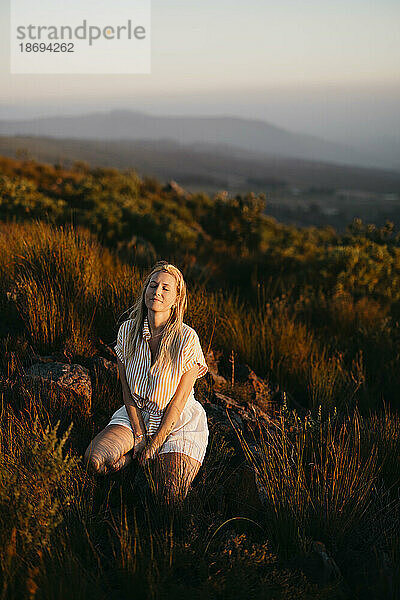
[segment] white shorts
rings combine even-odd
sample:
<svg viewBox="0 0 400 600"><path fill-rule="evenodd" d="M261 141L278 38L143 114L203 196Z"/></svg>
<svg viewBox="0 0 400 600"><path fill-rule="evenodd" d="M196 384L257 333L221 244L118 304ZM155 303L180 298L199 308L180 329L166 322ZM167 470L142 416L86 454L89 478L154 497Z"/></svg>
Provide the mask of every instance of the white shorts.
<svg viewBox="0 0 400 600"><path fill-rule="evenodd" d="M195 459L201 463L203 462L208 442L209 431L208 429L206 412L200 403L191 395L188 399L186 404L174 428L158 452L160 454L174 452L182 453ZM107 425L113 425L117 424L132 429L126 409L125 404L113 414L111 420ZM146 426L148 425L149 418L149 414L144 408L141 412Z"/></svg>

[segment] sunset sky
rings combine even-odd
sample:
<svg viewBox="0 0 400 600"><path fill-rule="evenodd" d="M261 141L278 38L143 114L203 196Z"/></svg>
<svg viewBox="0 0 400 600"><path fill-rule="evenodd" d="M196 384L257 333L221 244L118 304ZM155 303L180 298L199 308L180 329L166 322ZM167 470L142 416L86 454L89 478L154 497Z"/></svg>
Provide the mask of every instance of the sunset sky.
<svg viewBox="0 0 400 600"><path fill-rule="evenodd" d="M152 74L146 75L9 75L9 9L2 0L0 11L2 49L0 63L0 118L19 118L45 114L67 114L117 108L127 108L163 114L225 114L261 118L289 129L322 135L331 139L354 134L395 136L399 133L400 75L400 2L392 0L373 1L369 0L282 0L278 3L264 0L226 1L152 0Z"/></svg>

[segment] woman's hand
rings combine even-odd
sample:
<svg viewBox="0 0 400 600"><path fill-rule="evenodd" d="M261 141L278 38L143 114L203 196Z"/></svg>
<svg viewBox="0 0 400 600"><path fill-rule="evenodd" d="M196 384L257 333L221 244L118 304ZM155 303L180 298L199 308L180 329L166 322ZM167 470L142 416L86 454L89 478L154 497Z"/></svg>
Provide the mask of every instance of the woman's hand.
<svg viewBox="0 0 400 600"><path fill-rule="evenodd" d="M132 458L135 458L139 456L142 452L146 446L146 439L143 435L142 439L141 437L134 446L132 450Z"/></svg>
<svg viewBox="0 0 400 600"><path fill-rule="evenodd" d="M143 466L147 461L147 460L152 459L155 455L158 449L155 444L154 441L154 436L148 436L148 443L145 447L143 451L141 453L139 458L138 459L139 463Z"/></svg>
<svg viewBox="0 0 400 600"><path fill-rule="evenodd" d="M193 387L194 382L199 372L199 367L196 363L192 368L182 375L176 391L166 408L159 426L152 439L149 437L150 442L143 451L139 459L139 463L143 466L147 460L154 458L163 445L166 440L173 431L185 406L190 393Z"/></svg>

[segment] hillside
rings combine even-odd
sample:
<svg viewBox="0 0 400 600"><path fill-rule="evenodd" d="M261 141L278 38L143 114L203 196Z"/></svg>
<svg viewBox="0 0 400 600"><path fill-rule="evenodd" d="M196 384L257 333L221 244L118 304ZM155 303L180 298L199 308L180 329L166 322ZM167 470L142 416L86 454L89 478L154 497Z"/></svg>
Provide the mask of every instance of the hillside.
<svg viewBox="0 0 400 600"><path fill-rule="evenodd" d="M220 190L226 190L232 194L252 192L266 194L268 213L286 224L323 226L330 225L342 232L355 217L381 225L388 219L397 222L399 215L400 175L393 171L334 165L326 163L265 156L221 145L214 146L201 144L183 145L166 141L102 141L25 137L0 137L0 153L10 157L25 157L70 167L77 161L85 161L93 167L133 168L143 176L156 177L163 181L175 180L188 191L214 194Z"/></svg>
<svg viewBox="0 0 400 600"><path fill-rule="evenodd" d="M0 153L11 158L25 155L35 160L52 163L59 163L67 167L78 161L87 161L91 166L112 167L124 169L133 168L145 176L152 176L163 180L174 179L188 188L213 192L219 189L227 189L235 193L249 190L260 191L276 186L322 187L338 189L342 188L382 193L394 193L400 189L400 173L389 170L355 167L298 159L264 156L227 146L206 144L189 144L185 145L164 140L154 141L143 140L133 141L101 141L19 136L13 137L1 136L0 141Z"/></svg>
<svg viewBox="0 0 400 600"><path fill-rule="evenodd" d="M330 228L294 228L266 216L264 196L193 193L129 171L75 164L72 168L0 157L0 481L0 583L3 599L66 600L126 600L136 591L144 600L179 598L313 600L397 597L399 588L400 444L399 396L400 376L400 237L389 222L382 228L353 221L342 236ZM205 460L186 499L171 505L154 486L151 464L141 468L135 458L127 468L97 479L87 471L81 459L91 439L104 428L123 401L114 348L118 329L138 296L146 272L160 258L180 266L188 286L188 310L183 320L197 331L210 371L195 383L195 396L206 411L210 434Z"/></svg>
<svg viewBox="0 0 400 600"><path fill-rule="evenodd" d="M233 146L243 150L276 156L328 162L339 164L386 167L386 163L381 160L379 156L371 156L367 153L345 146L307 135L294 133L262 121L231 117L168 117L151 115L132 111L113 111L105 113L98 113L76 116L43 117L29 120L0 122L0 135L7 136L17 135L100 140L147 140L152 141L167 140L185 144L199 143L204 144L221 144Z"/></svg>

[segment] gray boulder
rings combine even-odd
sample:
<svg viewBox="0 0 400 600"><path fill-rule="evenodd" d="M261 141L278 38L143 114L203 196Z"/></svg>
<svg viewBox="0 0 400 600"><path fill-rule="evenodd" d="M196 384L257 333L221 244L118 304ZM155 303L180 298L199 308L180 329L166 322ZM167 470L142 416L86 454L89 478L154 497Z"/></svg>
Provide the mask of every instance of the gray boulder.
<svg viewBox="0 0 400 600"><path fill-rule="evenodd" d="M39 388L42 394L50 396L54 398L58 396L63 404L71 402L78 412L90 414L92 401L92 385L89 370L78 364L69 364L57 362L39 362L28 368L25 374L20 381L21 384L34 389Z"/></svg>

